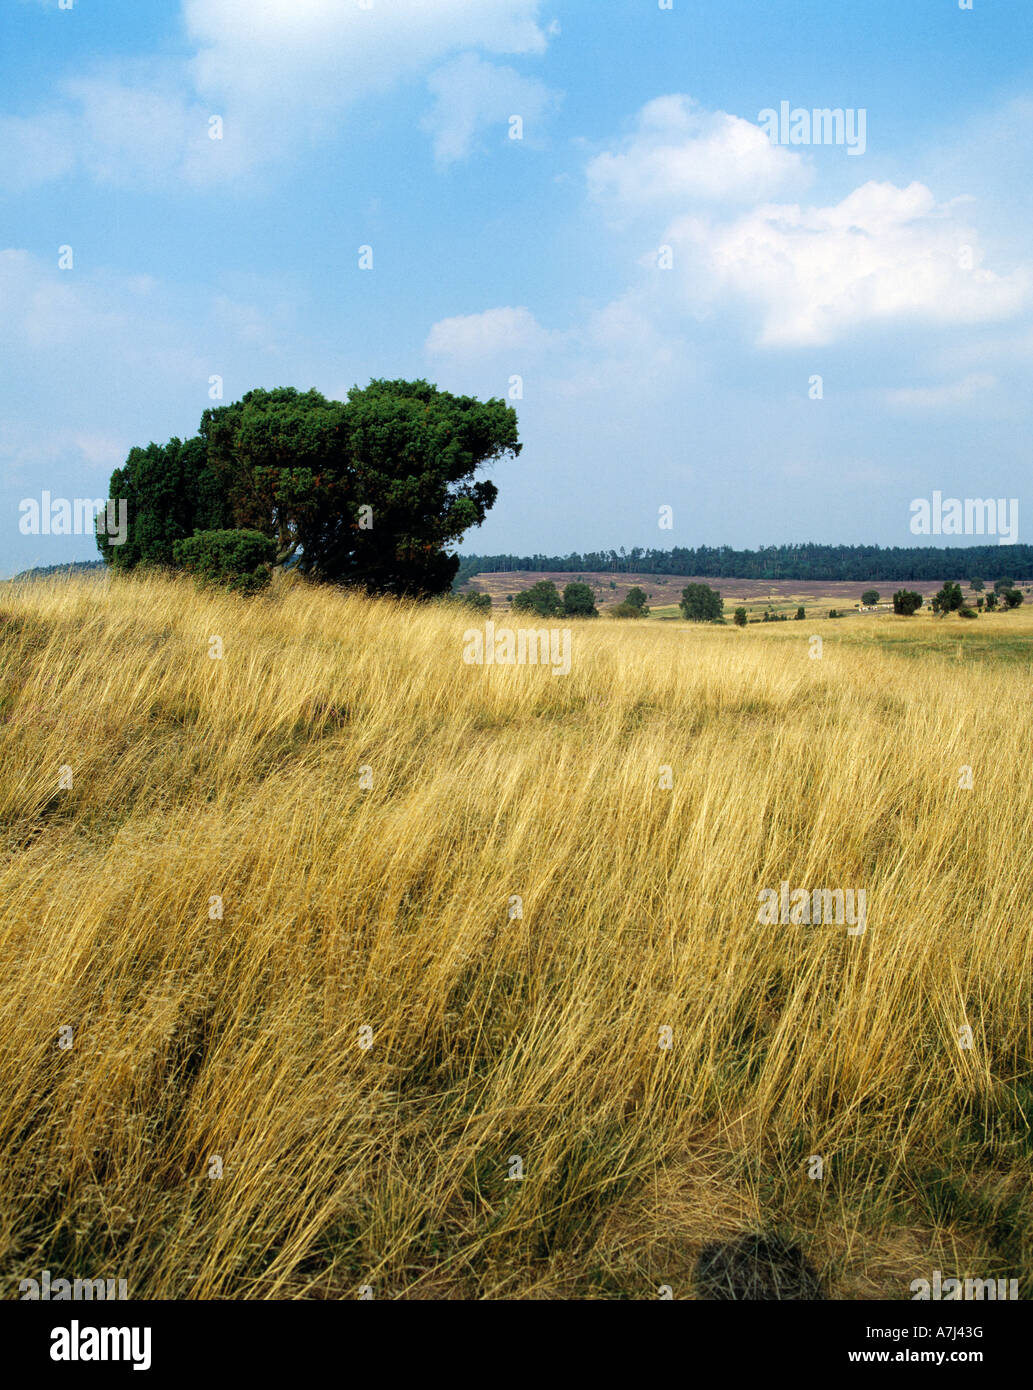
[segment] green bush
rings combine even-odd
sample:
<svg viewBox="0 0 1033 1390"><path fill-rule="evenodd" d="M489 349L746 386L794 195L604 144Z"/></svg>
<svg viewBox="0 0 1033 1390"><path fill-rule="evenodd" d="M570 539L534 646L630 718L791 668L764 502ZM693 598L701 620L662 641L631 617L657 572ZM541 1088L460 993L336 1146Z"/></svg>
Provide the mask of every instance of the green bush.
<svg viewBox="0 0 1033 1390"><path fill-rule="evenodd" d="M563 616L588 617L597 617L598 613L591 588L587 583L576 581L567 584L563 590L562 610Z"/></svg>
<svg viewBox="0 0 1033 1390"><path fill-rule="evenodd" d="M269 584L276 557L276 543L272 538L256 530L216 530L195 532L193 536L174 542L173 551L174 563L194 576L200 584L217 584L236 592L246 594L258 592Z"/></svg>
<svg viewBox="0 0 1033 1390"><path fill-rule="evenodd" d="M922 595L917 592L902 589L895 592L893 596L893 608L895 614L907 616L913 615L922 606L924 601Z"/></svg>
<svg viewBox="0 0 1033 1390"><path fill-rule="evenodd" d="M689 621L713 623L724 623L723 602L719 592L704 584L692 583L683 588L680 606L683 617Z"/></svg>
<svg viewBox="0 0 1033 1390"><path fill-rule="evenodd" d="M552 581L540 580L529 588L517 594L513 602L514 610L520 612L532 612L542 617L557 616L562 610L562 603L558 590Z"/></svg>

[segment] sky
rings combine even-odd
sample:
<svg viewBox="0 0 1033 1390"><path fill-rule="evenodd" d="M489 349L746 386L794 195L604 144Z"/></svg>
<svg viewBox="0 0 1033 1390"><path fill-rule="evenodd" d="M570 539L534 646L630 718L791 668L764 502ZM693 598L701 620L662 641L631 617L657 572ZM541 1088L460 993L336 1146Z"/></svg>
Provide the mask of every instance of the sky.
<svg viewBox="0 0 1033 1390"><path fill-rule="evenodd" d="M255 387L314 387L335 398L375 377L426 378L455 393L507 399L518 412L523 453L491 467L500 498L465 551L557 554L615 546L761 545L803 541L913 545L913 501L943 497L1018 499L1019 541L1028 542L1033 419L1033 5L1027 0L672 0L0 0L0 573L97 556L92 535L24 534L27 499L101 498L131 446L195 434L203 410ZM843 113L838 145L832 120L771 123L785 109Z"/></svg>

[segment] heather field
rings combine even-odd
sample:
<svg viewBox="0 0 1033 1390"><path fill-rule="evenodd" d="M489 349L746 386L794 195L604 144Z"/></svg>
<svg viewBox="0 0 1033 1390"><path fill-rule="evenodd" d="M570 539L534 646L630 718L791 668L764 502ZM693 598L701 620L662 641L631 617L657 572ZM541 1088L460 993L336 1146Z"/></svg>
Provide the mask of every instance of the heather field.
<svg viewBox="0 0 1033 1390"><path fill-rule="evenodd" d="M796 1246L817 1283L781 1295L900 1300L935 1270L1031 1283L1033 792L1028 775L1033 609L962 619L859 615L846 624L704 625L569 620L571 668L465 663L467 632L484 618L451 605L371 600L279 578L269 593L248 600L163 577L20 584L0 588L0 980L0 1047L6 1063L0 1150L0 1233L8 1275L118 1270L136 1298L375 1298L640 1299L706 1297L702 1274L751 1233ZM855 923L757 920L766 890L864 893Z"/></svg>

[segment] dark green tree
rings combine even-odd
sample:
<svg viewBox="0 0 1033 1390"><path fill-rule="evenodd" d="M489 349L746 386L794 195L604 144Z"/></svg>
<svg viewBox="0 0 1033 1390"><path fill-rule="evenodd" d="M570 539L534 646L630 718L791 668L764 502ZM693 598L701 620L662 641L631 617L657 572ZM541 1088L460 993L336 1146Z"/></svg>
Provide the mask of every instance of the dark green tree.
<svg viewBox="0 0 1033 1390"><path fill-rule="evenodd" d="M969 580L969 585L972 591L979 593L983 591L985 587L984 582L981 578L973 578Z"/></svg>
<svg viewBox="0 0 1033 1390"><path fill-rule="evenodd" d="M992 591L986 594L986 601L985 606L987 611L993 611L997 609L998 605L998 594Z"/></svg>
<svg viewBox="0 0 1033 1390"><path fill-rule="evenodd" d="M109 497L127 501L128 535L124 545L113 544L102 528L96 542L105 561L118 569L131 569L143 565L174 566L174 545L197 531L220 530L233 525L232 511L216 472L210 467L204 440L198 436L184 441L174 437L165 445L152 444L131 449L124 465L111 474Z"/></svg>
<svg viewBox="0 0 1033 1390"><path fill-rule="evenodd" d="M800 605L797 609L795 616L795 620L804 620L806 615L804 606Z"/></svg>
<svg viewBox="0 0 1033 1390"><path fill-rule="evenodd" d="M923 604L923 596L919 593L902 589L895 592L893 596L893 609L895 614L909 616L914 614Z"/></svg>
<svg viewBox="0 0 1033 1390"><path fill-rule="evenodd" d="M648 614L647 596L644 590L638 586L633 586L625 597L624 602L631 606L640 610L644 614Z"/></svg>
<svg viewBox="0 0 1033 1390"><path fill-rule="evenodd" d="M563 616L580 617L598 617L598 612L591 587L587 583L576 581L567 584L563 590L562 610Z"/></svg>
<svg viewBox="0 0 1033 1390"><path fill-rule="evenodd" d="M733 619L734 623L739 626L745 626L747 623L747 611L745 607L739 606L734 610Z"/></svg>
<svg viewBox="0 0 1033 1390"><path fill-rule="evenodd" d="M513 602L513 610L520 612L532 612L542 617L558 616L562 609L562 601L555 584L548 580L540 580L529 588L517 594Z"/></svg>
<svg viewBox="0 0 1033 1390"><path fill-rule="evenodd" d="M960 610L963 605L963 596L960 583L950 581L946 581L943 586L933 598L931 602L932 610L936 613L942 615Z"/></svg>
<svg viewBox="0 0 1033 1390"><path fill-rule="evenodd" d="M691 582L682 591L680 606L684 618L688 621L710 623L720 623L724 622L723 611L723 602L719 592L706 585Z"/></svg>
<svg viewBox="0 0 1033 1390"><path fill-rule="evenodd" d="M1001 597L1004 601L1008 609L1012 609L1022 604L1023 600L1023 593L1017 588L1008 588L1002 592Z"/></svg>
<svg viewBox="0 0 1033 1390"><path fill-rule="evenodd" d="M237 525L257 528L275 537L280 564L296 555L299 570L319 579L361 586L371 593L423 596L446 592L459 568L459 558L446 551L470 527L481 523L498 495L494 483L473 480L478 468L520 450L515 412L500 400L481 401L444 392L425 381L374 381L365 388L352 388L346 402L329 401L316 391L252 391L234 405L206 412L201 423L211 462L223 479Z"/></svg>
<svg viewBox="0 0 1033 1390"><path fill-rule="evenodd" d="M865 590L861 597L861 604L866 607L871 607L876 605L879 600L879 591L872 589Z"/></svg>

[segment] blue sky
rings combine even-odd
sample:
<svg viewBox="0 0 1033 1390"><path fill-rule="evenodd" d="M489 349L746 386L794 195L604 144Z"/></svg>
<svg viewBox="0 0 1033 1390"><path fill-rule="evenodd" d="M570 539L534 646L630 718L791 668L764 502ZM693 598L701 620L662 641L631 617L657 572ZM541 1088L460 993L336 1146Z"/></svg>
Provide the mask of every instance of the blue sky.
<svg viewBox="0 0 1033 1390"><path fill-rule="evenodd" d="M752 0L570 0L73 0L1 0L0 90L0 573L96 555L91 537L20 534L19 502L30 497L100 497L131 445L194 433L218 375L228 402L254 386L296 385L337 396L375 376L426 377L455 392L508 397L517 376L523 455L493 469L500 500L465 549L549 553L622 545L766 544L802 540L912 544L910 501L943 495L1019 498L1022 542L1033 446L1033 194L1033 9L1028 0L867 0L863 3ZM780 104L866 113L865 146L771 143L759 114ZM373 247L373 269L359 269L359 247ZM663 506L673 507L673 529L657 528ZM59 269L59 247L72 247L72 268Z"/></svg>

